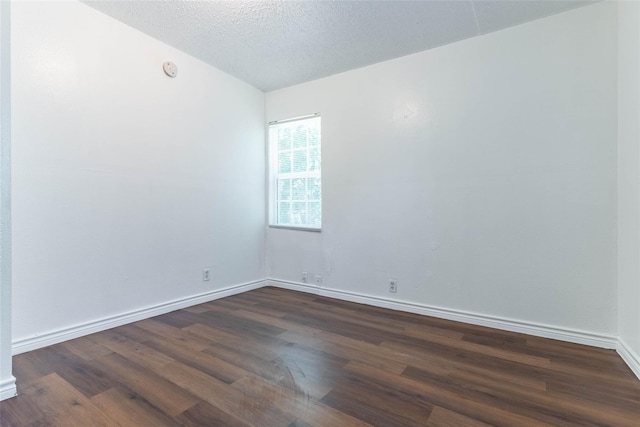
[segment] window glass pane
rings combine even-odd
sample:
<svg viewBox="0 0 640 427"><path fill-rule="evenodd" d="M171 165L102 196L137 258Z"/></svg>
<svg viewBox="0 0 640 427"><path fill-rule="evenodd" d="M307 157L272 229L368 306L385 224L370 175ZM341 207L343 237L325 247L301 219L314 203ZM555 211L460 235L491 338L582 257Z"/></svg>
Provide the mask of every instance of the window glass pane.
<svg viewBox="0 0 640 427"><path fill-rule="evenodd" d="M278 154L278 172L281 173L290 173L291 171L291 153L290 151L286 151Z"/></svg>
<svg viewBox="0 0 640 427"><path fill-rule="evenodd" d="M315 147L320 145L320 133L319 124L318 122L318 126L310 126L309 129L309 145Z"/></svg>
<svg viewBox="0 0 640 427"><path fill-rule="evenodd" d="M319 178L309 178L307 181L308 190L307 192L307 196L309 200L321 200L321 183Z"/></svg>
<svg viewBox="0 0 640 427"><path fill-rule="evenodd" d="M278 223L281 224L291 224L291 204L288 202L280 202L277 207L278 211L277 213L278 215Z"/></svg>
<svg viewBox="0 0 640 427"><path fill-rule="evenodd" d="M306 202L293 202L292 205L292 216L291 214L292 224L299 225L306 224Z"/></svg>
<svg viewBox="0 0 640 427"><path fill-rule="evenodd" d="M291 129L289 128L282 128L278 129L278 151L287 150L287 149L291 149Z"/></svg>
<svg viewBox="0 0 640 427"><path fill-rule="evenodd" d="M305 179L303 178L297 178L299 179L294 179L292 183L292 196L293 200L305 200L306 198L306 192Z"/></svg>
<svg viewBox="0 0 640 427"><path fill-rule="evenodd" d="M295 128L293 135L293 148L306 148L308 144L307 139L308 133L307 129L307 125L298 124Z"/></svg>
<svg viewBox="0 0 640 427"><path fill-rule="evenodd" d="M279 179L278 182L278 192L277 199L280 200L290 200L291 198L291 179Z"/></svg>
<svg viewBox="0 0 640 427"><path fill-rule="evenodd" d="M320 159L321 161L320 153L320 149L319 147L309 148L309 157L308 161L309 167L308 171L315 171L320 170Z"/></svg>
<svg viewBox="0 0 640 427"><path fill-rule="evenodd" d="M303 172L307 171L307 152L305 148L301 150L293 150L293 172Z"/></svg>
<svg viewBox="0 0 640 427"><path fill-rule="evenodd" d="M310 202L306 205L308 205L308 225L313 226L319 227L321 224L321 202Z"/></svg>

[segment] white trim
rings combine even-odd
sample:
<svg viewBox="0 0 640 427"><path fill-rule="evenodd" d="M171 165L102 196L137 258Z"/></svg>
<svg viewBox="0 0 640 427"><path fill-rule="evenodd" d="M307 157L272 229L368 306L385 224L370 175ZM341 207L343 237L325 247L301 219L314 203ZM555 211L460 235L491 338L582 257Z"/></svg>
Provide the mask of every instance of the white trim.
<svg viewBox="0 0 640 427"><path fill-rule="evenodd" d="M267 124L270 126L274 125L287 123L297 121L308 119L320 116L320 112L315 113L303 116L296 117L288 119L279 120L273 121L271 121Z"/></svg>
<svg viewBox="0 0 640 427"><path fill-rule="evenodd" d="M321 287L313 284L276 279L265 279L245 283L133 311L81 324L13 342L12 351L14 355L111 328L180 309L267 286L271 286L314 294L379 307L408 312L504 330L615 350L640 380L640 357L620 339L613 336L500 317L403 301ZM15 377L0 382L0 400L16 396Z"/></svg>
<svg viewBox="0 0 640 427"><path fill-rule="evenodd" d="M619 338L617 342L617 346L616 351L634 373L640 380L640 357L628 346Z"/></svg>
<svg viewBox="0 0 640 427"><path fill-rule="evenodd" d="M12 353L15 355L75 338L159 315L183 308L207 302L221 298L260 288L266 285L266 280L258 280L236 285L193 296L178 299L168 302L108 317L69 327L51 331L43 334L14 341L12 347Z"/></svg>
<svg viewBox="0 0 640 427"><path fill-rule="evenodd" d="M282 225L273 225L271 224L267 226L270 228L278 229L293 230L301 231L318 232L322 232L322 228L305 227L301 227Z"/></svg>
<svg viewBox="0 0 640 427"><path fill-rule="evenodd" d="M275 279L268 279L269 285L282 288L301 291L343 300L396 310L408 312L493 328L581 344L610 349L617 349L618 341L616 337L609 335L595 333L574 329L565 328L525 321L458 310L432 306L412 302L402 301L333 289L322 288L312 284Z"/></svg>
<svg viewBox="0 0 640 427"><path fill-rule="evenodd" d="M284 289L286 289L321 295L321 291L320 287L314 284L304 283L300 282L296 282L270 278L268 281L268 286L272 286ZM343 299L342 297L338 299Z"/></svg>
<svg viewBox="0 0 640 427"><path fill-rule="evenodd" d="M15 377L11 376L1 381L0 382L0 401L13 397L17 395L16 381Z"/></svg>
<svg viewBox="0 0 640 427"><path fill-rule="evenodd" d="M0 93L0 235L0 376L0 401L16 395L15 379L11 374L12 363L10 351L12 330L11 325L11 297L12 293L11 268L11 230L11 92L11 1L0 1Z"/></svg>

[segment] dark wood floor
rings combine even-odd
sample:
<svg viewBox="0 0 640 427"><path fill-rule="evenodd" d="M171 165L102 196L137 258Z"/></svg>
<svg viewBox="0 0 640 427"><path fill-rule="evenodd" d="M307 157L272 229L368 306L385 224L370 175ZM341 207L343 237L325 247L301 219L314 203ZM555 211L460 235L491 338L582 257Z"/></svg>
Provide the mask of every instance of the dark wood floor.
<svg viewBox="0 0 640 427"><path fill-rule="evenodd" d="M0 425L5 426L268 426L478 426L581 425L640 426L640 383L615 352L361 305L274 288L263 288L135 323L16 356L13 363L20 396L0 403Z"/></svg>

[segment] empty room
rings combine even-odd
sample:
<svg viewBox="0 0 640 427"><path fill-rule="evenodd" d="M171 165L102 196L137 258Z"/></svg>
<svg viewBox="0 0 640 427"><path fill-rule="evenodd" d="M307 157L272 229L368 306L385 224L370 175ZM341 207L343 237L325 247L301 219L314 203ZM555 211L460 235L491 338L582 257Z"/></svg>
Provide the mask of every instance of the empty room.
<svg viewBox="0 0 640 427"><path fill-rule="evenodd" d="M640 1L457 1L16 1L0 0L0 426L284 426L640 426Z"/></svg>

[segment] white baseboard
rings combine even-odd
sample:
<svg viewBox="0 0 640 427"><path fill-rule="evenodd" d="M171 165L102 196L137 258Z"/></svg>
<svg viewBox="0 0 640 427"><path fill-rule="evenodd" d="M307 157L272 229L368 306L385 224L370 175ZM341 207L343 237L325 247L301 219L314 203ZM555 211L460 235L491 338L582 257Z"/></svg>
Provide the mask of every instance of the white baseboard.
<svg viewBox="0 0 640 427"><path fill-rule="evenodd" d="M628 346L620 339L618 339L617 346L616 350L621 357L638 378L640 380L640 357Z"/></svg>
<svg viewBox="0 0 640 427"><path fill-rule="evenodd" d="M87 335L133 322L164 314L172 311L259 288L266 285L266 280L257 280L220 289L209 292L172 301L116 315L69 327L48 332L40 335L13 341L12 346L12 354L15 355L82 336Z"/></svg>
<svg viewBox="0 0 640 427"><path fill-rule="evenodd" d="M17 395L16 381L15 377L11 376L5 379L0 380L0 401L13 397Z"/></svg>
<svg viewBox="0 0 640 427"><path fill-rule="evenodd" d="M268 286L272 286L280 288L298 291L320 295L321 293L321 289L319 286L307 283L289 281L277 279L267 278ZM343 299L342 297L338 299Z"/></svg>
<svg viewBox="0 0 640 427"><path fill-rule="evenodd" d="M295 290L368 305L424 315L515 332L603 348L612 349L618 348L618 341L616 337L579 330L558 327L496 316L491 316L458 310L431 306L411 302L395 300L362 294L320 287L312 284L288 281L277 279L268 279L269 285L286 289Z"/></svg>
<svg viewBox="0 0 640 427"><path fill-rule="evenodd" d="M458 310L438 307L321 287L313 284L274 279L265 279L236 285L221 289L156 305L141 309L104 318L62 329L51 331L44 334L14 341L11 349L14 355L126 324L170 312L176 310L267 286L271 286L314 294L384 308L408 312L509 331L609 349L615 349L640 380L640 358L624 342L613 336L572 329L558 327L496 316L491 316ZM16 396L15 377L0 382L0 400Z"/></svg>

